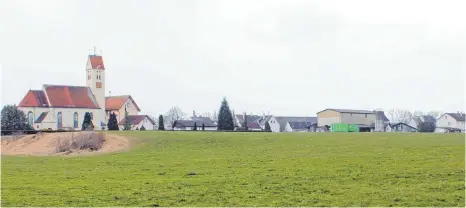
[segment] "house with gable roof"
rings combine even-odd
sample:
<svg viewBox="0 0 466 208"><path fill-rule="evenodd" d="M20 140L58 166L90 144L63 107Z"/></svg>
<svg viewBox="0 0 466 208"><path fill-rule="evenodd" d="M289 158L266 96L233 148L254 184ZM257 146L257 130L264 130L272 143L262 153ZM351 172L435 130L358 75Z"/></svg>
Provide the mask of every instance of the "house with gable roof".
<svg viewBox="0 0 466 208"><path fill-rule="evenodd" d="M465 133L465 113L461 112L456 112L458 113L445 113L436 120L436 128L435 132L440 133L461 132Z"/></svg>
<svg viewBox="0 0 466 208"><path fill-rule="evenodd" d="M44 84L41 90L29 90L17 106L17 108L25 113L29 124L36 130L43 129L50 129L54 130L66 128L80 130L83 121L85 113L90 112L92 122L96 130L106 128L106 124L108 120L110 113L115 112L119 122L123 119L121 115L124 115L124 109L126 108L130 115L137 115L140 110L134 101L131 96L123 96L105 97L105 90L106 68L104 64L102 56L94 54L88 56L85 72L86 78L86 86L54 85Z"/></svg>

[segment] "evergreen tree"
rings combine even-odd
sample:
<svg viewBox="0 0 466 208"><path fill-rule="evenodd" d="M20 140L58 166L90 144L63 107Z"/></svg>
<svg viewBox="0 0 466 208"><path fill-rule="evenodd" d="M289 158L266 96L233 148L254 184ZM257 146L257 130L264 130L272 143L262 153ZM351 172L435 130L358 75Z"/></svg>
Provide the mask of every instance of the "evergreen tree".
<svg viewBox="0 0 466 208"><path fill-rule="evenodd" d="M193 130L196 131L197 131L197 124L198 123L194 122L194 126Z"/></svg>
<svg viewBox="0 0 466 208"><path fill-rule="evenodd" d="M419 132L434 132L436 127L436 124L432 122L421 122L419 125Z"/></svg>
<svg viewBox="0 0 466 208"><path fill-rule="evenodd" d="M112 113L110 116L108 123L108 130L116 130L118 131L119 129L118 124L115 113Z"/></svg>
<svg viewBox="0 0 466 208"><path fill-rule="evenodd" d="M124 130L131 130L131 122L129 118L129 115L126 109L126 106L125 109L125 115L124 120L125 118Z"/></svg>
<svg viewBox="0 0 466 208"><path fill-rule="evenodd" d="M248 130L247 116L245 111L244 115L244 119L243 128L244 130Z"/></svg>
<svg viewBox="0 0 466 208"><path fill-rule="evenodd" d="M27 122L27 120L25 115L23 111L17 109L16 105L7 105L2 108L1 113L1 127L2 131L6 131L25 130L33 130L33 129Z"/></svg>
<svg viewBox="0 0 466 208"><path fill-rule="evenodd" d="M138 130L142 131L145 131L146 130L144 126L142 125L140 129Z"/></svg>
<svg viewBox="0 0 466 208"><path fill-rule="evenodd" d="M205 129L205 126L203 122L202 124L202 131L206 130Z"/></svg>
<svg viewBox="0 0 466 208"><path fill-rule="evenodd" d="M86 112L84 118L82 125L82 130L89 130L89 131L94 129L94 126L92 122L91 117L89 112Z"/></svg>
<svg viewBox="0 0 466 208"><path fill-rule="evenodd" d="M223 98L219 112L218 119L218 130L234 130L234 126L233 117L231 112L227 101L226 98Z"/></svg>
<svg viewBox="0 0 466 208"><path fill-rule="evenodd" d="M162 115L159 115L159 120L158 124L159 122L158 130L162 130L161 131L165 130L164 125L164 120Z"/></svg>
<svg viewBox="0 0 466 208"><path fill-rule="evenodd" d="M269 123L267 122L266 121L265 127L265 131L271 131L271 128Z"/></svg>

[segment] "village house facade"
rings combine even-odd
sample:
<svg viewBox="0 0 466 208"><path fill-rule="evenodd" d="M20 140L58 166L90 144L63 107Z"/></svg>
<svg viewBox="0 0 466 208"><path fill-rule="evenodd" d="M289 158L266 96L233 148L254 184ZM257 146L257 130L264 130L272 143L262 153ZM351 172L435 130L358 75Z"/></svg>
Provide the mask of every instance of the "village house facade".
<svg viewBox="0 0 466 208"><path fill-rule="evenodd" d="M436 121L436 128L435 132L440 133L461 132L465 132L465 114L461 112L456 112L458 113L446 113L439 117Z"/></svg>

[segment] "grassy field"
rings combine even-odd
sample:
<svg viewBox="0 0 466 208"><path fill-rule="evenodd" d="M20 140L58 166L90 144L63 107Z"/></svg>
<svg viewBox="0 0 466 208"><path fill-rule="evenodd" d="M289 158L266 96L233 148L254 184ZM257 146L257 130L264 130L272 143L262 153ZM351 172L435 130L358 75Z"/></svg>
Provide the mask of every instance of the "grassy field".
<svg viewBox="0 0 466 208"><path fill-rule="evenodd" d="M215 133L193 132L131 132L122 134L140 138L142 143L128 152L82 157L24 157L2 156L1 176L1 206L8 206L384 206L465 206L465 134L408 134L386 133L288 133L284 134L264 133Z"/></svg>

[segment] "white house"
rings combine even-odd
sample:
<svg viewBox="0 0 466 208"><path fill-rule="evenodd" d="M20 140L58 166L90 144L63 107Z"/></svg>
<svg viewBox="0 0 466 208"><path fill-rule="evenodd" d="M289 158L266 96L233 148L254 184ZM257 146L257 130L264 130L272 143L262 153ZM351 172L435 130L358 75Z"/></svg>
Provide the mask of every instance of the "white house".
<svg viewBox="0 0 466 208"><path fill-rule="evenodd" d="M285 127L283 132L309 132L310 130L311 125L312 125L317 123L313 123L304 121L290 121L286 123Z"/></svg>
<svg viewBox="0 0 466 208"><path fill-rule="evenodd" d="M461 112L456 112L458 113L446 113L444 114L436 120L436 128L435 132L441 133L454 132L465 132L465 114Z"/></svg>
<svg viewBox="0 0 466 208"><path fill-rule="evenodd" d="M289 122L296 122L296 126L295 129L301 129L302 123L303 122L304 122L310 125L315 124L317 124L317 117L285 117L277 116L275 118L279 125L279 132L285 132L285 130ZM288 130L288 131L292 131L295 123L293 123Z"/></svg>
<svg viewBox="0 0 466 208"><path fill-rule="evenodd" d="M276 119L273 115L267 115L269 116L264 116L257 121L262 129L266 129L266 123L268 123L272 132L280 132L280 125Z"/></svg>
<svg viewBox="0 0 466 208"><path fill-rule="evenodd" d="M35 130L44 129L50 129L54 130L68 128L79 130L83 122L84 116L86 112L90 113L95 129L100 129L105 128L108 120L107 101L108 100L105 96L105 91L106 69L104 65L102 56L94 55L88 55L85 72L86 78L86 86L52 85L44 84L41 90L29 90L18 105L18 109L24 112L27 117L29 123ZM140 110L132 100L137 110L131 110L134 108L128 107L130 115L135 115ZM122 108L117 109L111 109L120 112Z"/></svg>
<svg viewBox="0 0 466 208"><path fill-rule="evenodd" d="M155 130L155 121L152 120L149 116L145 115L128 115L128 119L130 122L131 126L131 130L140 130L143 126L145 130ZM122 130L123 130L125 125L127 121L124 117L119 123L119 129Z"/></svg>

